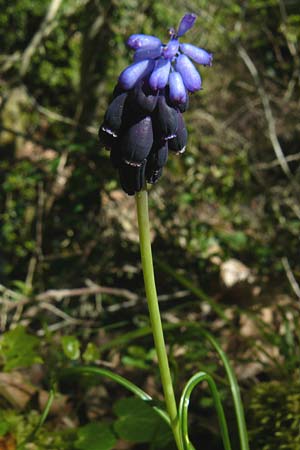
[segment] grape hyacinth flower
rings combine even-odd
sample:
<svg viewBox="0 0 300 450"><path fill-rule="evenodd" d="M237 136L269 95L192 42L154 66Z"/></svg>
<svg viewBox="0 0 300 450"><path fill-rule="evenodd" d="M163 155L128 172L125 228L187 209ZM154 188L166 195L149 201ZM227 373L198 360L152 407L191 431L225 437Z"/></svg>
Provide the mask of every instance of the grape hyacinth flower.
<svg viewBox="0 0 300 450"><path fill-rule="evenodd" d="M162 174L163 168L167 161L169 150L178 154L184 153L187 142L187 132L182 114L188 109L189 94L201 89L201 78L192 61L205 66L212 66L212 54L191 44L178 42L180 38L193 26L197 15L189 13L182 18L177 31L172 28L169 32L170 38L168 44L163 44L160 39L154 36L141 34L132 34L127 41L127 45L134 50L133 63L123 70L114 91L112 100L105 114L104 120L99 129L100 144L111 151L110 159L114 167L118 169L122 188L128 195L133 195L144 187L145 183L156 183Z"/></svg>

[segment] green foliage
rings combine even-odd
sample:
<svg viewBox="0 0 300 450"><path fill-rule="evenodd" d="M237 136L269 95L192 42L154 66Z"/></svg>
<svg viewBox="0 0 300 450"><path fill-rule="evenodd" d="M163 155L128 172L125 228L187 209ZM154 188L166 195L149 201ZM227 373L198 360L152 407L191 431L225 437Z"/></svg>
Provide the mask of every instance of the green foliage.
<svg viewBox="0 0 300 450"><path fill-rule="evenodd" d="M81 450L87 450L85 449L94 450L109 450L113 449L116 443L116 438L112 431L110 426L103 423L91 423L78 429L78 438L75 444L75 448Z"/></svg>
<svg viewBox="0 0 300 450"><path fill-rule="evenodd" d="M153 409L150 405L139 399L133 398L126 399L122 399L115 404L114 410L118 418L114 425L115 430L122 439L134 442L149 443L151 449L161 449L166 447L173 439L170 429L166 424Z"/></svg>
<svg viewBox="0 0 300 450"><path fill-rule="evenodd" d="M27 333L24 327L20 326L4 334L0 341L0 355L3 362L5 371L10 371L14 369L28 367L35 363L41 363L42 359L39 354L39 346L40 342L38 338Z"/></svg>
<svg viewBox="0 0 300 450"><path fill-rule="evenodd" d="M72 360L77 360L80 356L80 343L78 339L74 336L63 336L62 339L62 346L64 353L67 357L68 358Z"/></svg>
<svg viewBox="0 0 300 450"><path fill-rule="evenodd" d="M225 233L221 232L220 235L220 241L226 245L232 250L237 251L241 251L247 247L248 240L247 236L244 232L240 231L234 231L236 232L229 233Z"/></svg>
<svg viewBox="0 0 300 450"><path fill-rule="evenodd" d="M76 430L63 430L59 431L55 430L47 429L45 427L41 428L34 438L34 443L27 439L35 429L39 419L39 414L35 411L30 411L25 415L12 410L0 410L0 426L5 426L7 432L11 433L16 439L19 450L29 450L33 445L35 450L74 450L74 442L77 437Z"/></svg>
<svg viewBox="0 0 300 450"><path fill-rule="evenodd" d="M40 178L38 169L34 167L27 161L22 161L10 166L4 160L0 164L0 172L2 171L4 179L2 186L3 191L1 195L6 198L5 206L0 212L0 217L2 224L0 232L1 241L3 242L2 251L12 256L4 261L3 267L0 267L0 271L8 274L14 271L14 265L17 261L27 257L35 250L35 242L33 236L27 232L32 228L36 215L35 206L37 191L37 184Z"/></svg>
<svg viewBox="0 0 300 450"><path fill-rule="evenodd" d="M9 428L10 428L9 424L5 418L5 415L3 411L0 411L0 437L3 436L9 432Z"/></svg>
<svg viewBox="0 0 300 450"><path fill-rule="evenodd" d="M123 356L122 361L123 364L141 369L148 370L150 369L154 359L155 355L155 349L152 348L148 351L141 346L137 346L133 345L128 347L127 351L127 355Z"/></svg>
<svg viewBox="0 0 300 450"><path fill-rule="evenodd" d="M1 25L0 30L0 39L2 43L2 48L4 48L8 54L21 49L27 44L34 31L39 24L43 16L46 12L47 4L44 0L36 0L33 9L32 0L25 0L21 3L16 0L14 0L8 3L4 0L1 0L0 5L1 6L0 21ZM6 33L9 26L15 33Z"/></svg>
<svg viewBox="0 0 300 450"><path fill-rule="evenodd" d="M300 386L299 382L293 382L291 379L288 383L284 382L269 382L261 383L253 388L250 396L249 417L251 445L252 450L271 450L276 449L280 450L300 448L299 421L300 423Z"/></svg>
<svg viewBox="0 0 300 450"><path fill-rule="evenodd" d="M97 347L93 342L88 342L88 343L85 350L82 355L83 360L88 363L89 362L93 362L99 359L100 355L99 349Z"/></svg>

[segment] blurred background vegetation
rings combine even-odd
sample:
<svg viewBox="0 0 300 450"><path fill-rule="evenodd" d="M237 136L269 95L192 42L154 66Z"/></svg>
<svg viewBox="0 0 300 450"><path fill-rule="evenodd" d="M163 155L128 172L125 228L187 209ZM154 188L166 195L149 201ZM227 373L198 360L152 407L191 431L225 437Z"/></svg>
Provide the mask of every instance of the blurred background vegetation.
<svg viewBox="0 0 300 450"><path fill-rule="evenodd" d="M132 379L157 397L160 391L151 336L138 337L129 333L148 326L139 255L134 200L121 191L107 151L98 149L97 132L119 73L132 59L124 41L131 33L145 33L167 38L167 28L176 26L184 12L195 12L199 17L187 40L214 53L213 68L201 68L204 90L191 98L189 111L185 115L189 133L188 149L181 157L171 156L160 182L150 189L150 202L158 288L165 322L176 323L179 329L167 332L174 376L179 386L197 370L205 368L216 376L231 418L231 405L224 373L210 347L201 340L200 327L206 325L217 337L233 362L242 387L253 450L300 449L299 424L300 411L299 394L300 265L299 254L300 210L299 96L300 78L300 6L298 0L199 1L115 0L0 0L0 181L0 262L1 340L0 407L0 442L19 442L30 433L54 379L59 393L55 410L39 434L34 449L95 448L84 440L96 430L86 428L104 419L112 425L114 414L110 406L126 393L107 381L72 384L58 382L56 374L60 369L81 361L108 366ZM210 397L203 387L194 397L192 411L193 434L212 450L222 448ZM150 448L137 438L119 435L113 448ZM13 370L23 391L29 382L31 389L23 402L12 389L6 370ZM185 327L186 321L194 322L195 328ZM162 443L152 443L152 448L162 448Z"/></svg>

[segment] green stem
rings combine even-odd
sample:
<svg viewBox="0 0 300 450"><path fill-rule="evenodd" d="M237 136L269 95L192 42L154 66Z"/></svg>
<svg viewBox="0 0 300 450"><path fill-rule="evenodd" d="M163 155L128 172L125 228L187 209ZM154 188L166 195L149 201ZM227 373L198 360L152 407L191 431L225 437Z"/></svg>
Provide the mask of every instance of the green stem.
<svg viewBox="0 0 300 450"><path fill-rule="evenodd" d="M162 418L170 427L170 421L169 417L165 411L151 403L154 401L151 396L137 386L133 383L125 378L107 369L100 368L91 366L79 366L65 369L61 372L61 377L67 377L78 374L103 376L104 377L111 379L131 392L141 399L141 400L149 402L153 408Z"/></svg>
<svg viewBox="0 0 300 450"><path fill-rule="evenodd" d="M142 266L143 270L145 288L149 311L151 325L158 361L167 411L169 415L172 429L178 450L183 450L181 440L177 408L172 381L164 339L163 331L158 302L154 274L150 236L150 230L148 210L148 197L146 188L136 195L136 201L138 220L140 244Z"/></svg>
<svg viewBox="0 0 300 450"><path fill-rule="evenodd" d="M17 450L23 450L25 445L30 442L32 442L35 436L46 420L53 402L55 396L55 392L54 388L51 388L46 404L37 424L33 430L27 438L17 446Z"/></svg>
<svg viewBox="0 0 300 450"><path fill-rule="evenodd" d="M229 382L231 390L237 422L241 450L249 450L249 443L247 430L245 418L243 405L238 384L236 377L231 365L227 356L220 346L216 340L210 333L203 331L204 336L209 340L218 353L223 363Z"/></svg>
<svg viewBox="0 0 300 450"><path fill-rule="evenodd" d="M225 450L231 450L231 446L230 441L227 424L222 404L220 398L220 396L215 383L213 379L210 375L205 372L199 372L192 377L188 382L185 387L181 397L179 408L179 415L181 423L182 437L183 444L184 446L184 450L191 450L194 448L189 440L188 429L188 409L191 395L193 390L200 382L204 381L208 382L207 383L213 398L215 408L217 412L222 439Z"/></svg>

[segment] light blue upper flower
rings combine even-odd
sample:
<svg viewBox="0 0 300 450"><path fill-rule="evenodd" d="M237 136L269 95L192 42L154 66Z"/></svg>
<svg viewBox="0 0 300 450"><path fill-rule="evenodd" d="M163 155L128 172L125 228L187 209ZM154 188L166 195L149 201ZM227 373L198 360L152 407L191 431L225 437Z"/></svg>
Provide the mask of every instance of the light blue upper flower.
<svg viewBox="0 0 300 450"><path fill-rule="evenodd" d="M182 36L194 25L196 18L195 14L188 13L184 15L180 22L177 32L173 29L170 30L170 39L167 44L163 44L160 39L154 36L141 34L134 34L129 37L126 44L135 51L134 58L134 62L123 71L119 78L119 84L123 89L128 90L132 89L141 80L147 80L151 89L155 91L161 90L169 86L171 100L180 104L186 101L187 92L194 92L202 88L201 78L192 61L205 66L211 66L212 62L212 54L203 49L187 43L180 43L178 39Z"/></svg>

